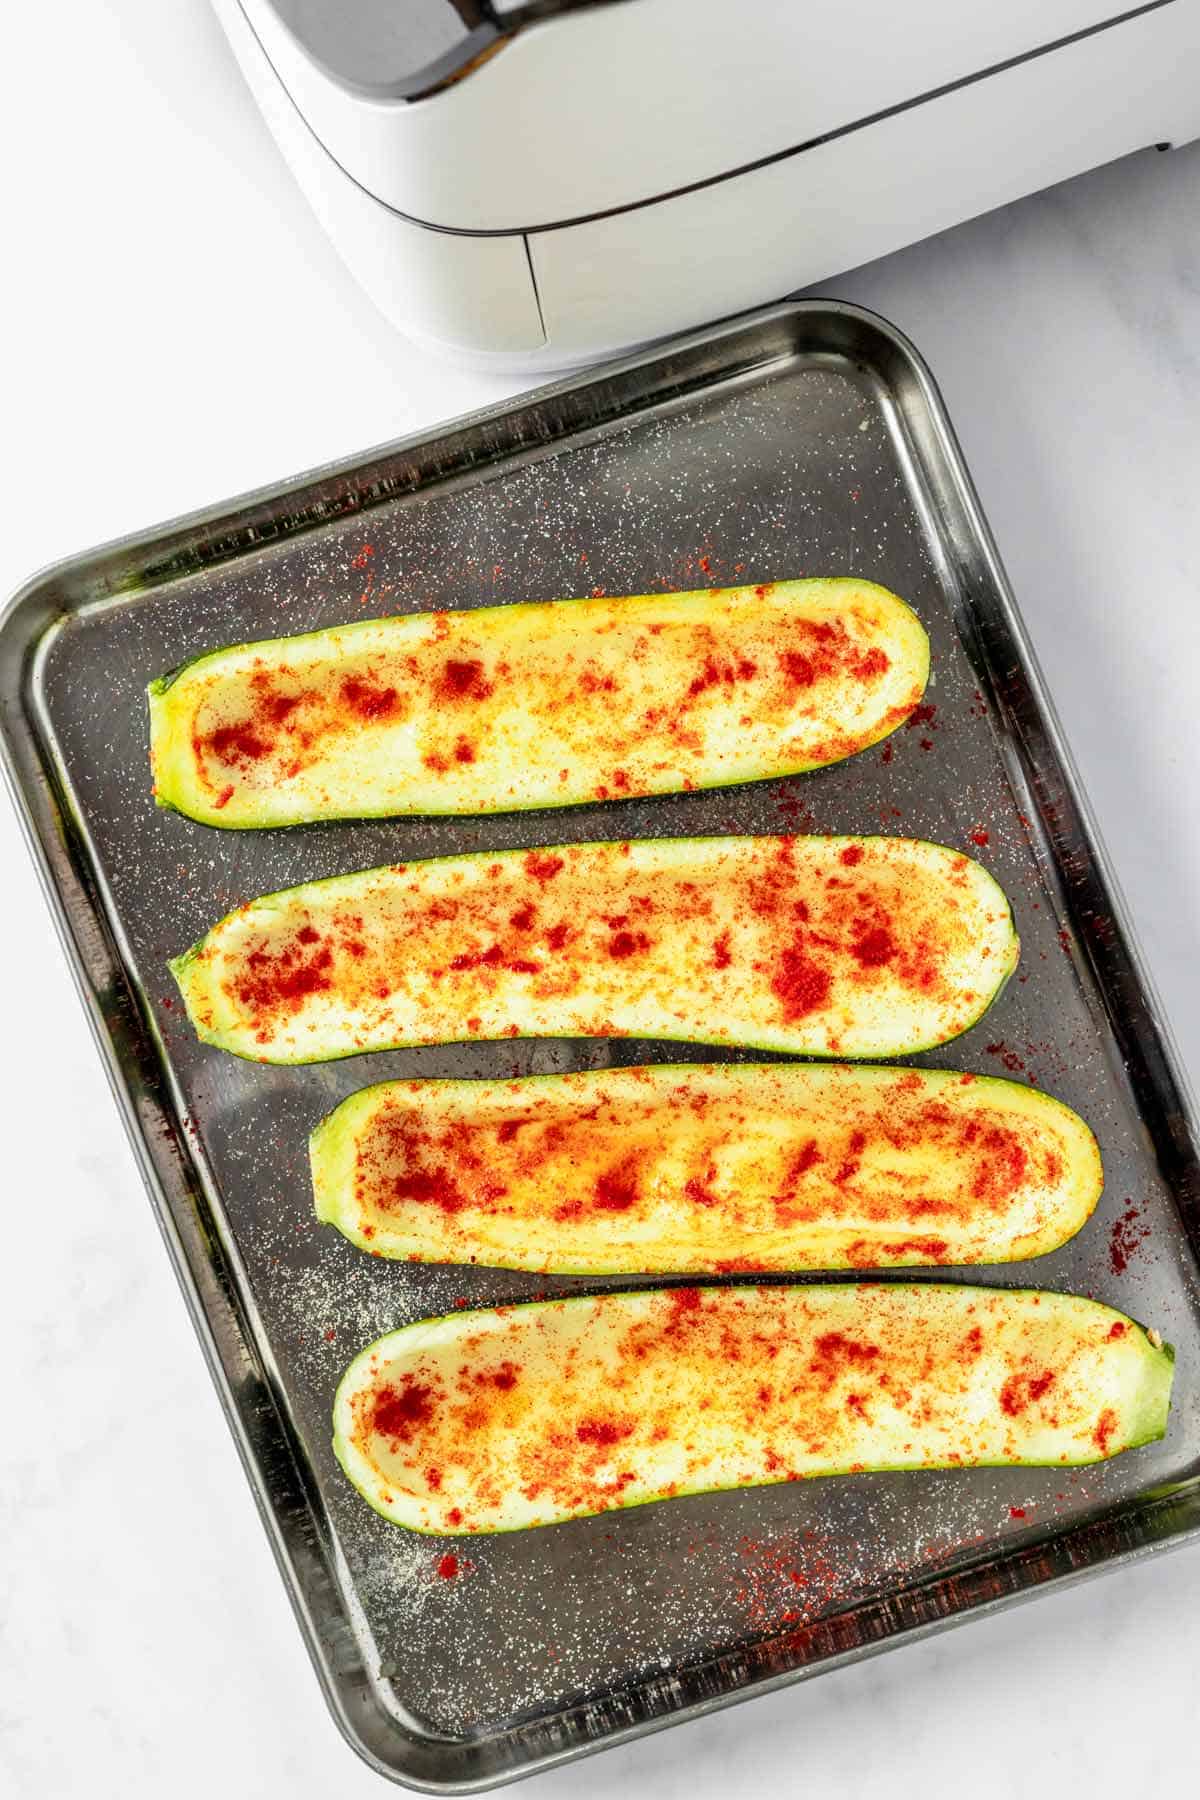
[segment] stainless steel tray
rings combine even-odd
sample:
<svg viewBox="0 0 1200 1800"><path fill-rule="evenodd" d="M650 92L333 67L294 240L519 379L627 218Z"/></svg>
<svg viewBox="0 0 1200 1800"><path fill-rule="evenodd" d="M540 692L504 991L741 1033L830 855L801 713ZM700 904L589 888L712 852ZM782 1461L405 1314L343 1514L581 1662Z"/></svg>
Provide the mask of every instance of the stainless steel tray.
<svg viewBox="0 0 1200 1800"><path fill-rule="evenodd" d="M349 1740L381 1772L430 1791L481 1788L883 1647L1200 1531L1200 1191L1194 1126L1159 1014L936 389L910 346L879 319L847 306L804 301L740 319L407 442L56 566L16 597L0 630L0 718L9 777L148 1186L328 1701ZM1166 1441L1093 1469L874 1475L707 1496L464 1545L408 1536L370 1513L339 1475L329 1447L329 1407L338 1375L357 1348L384 1329L453 1307L607 1284L379 1263L312 1221L304 1144L311 1124L349 1091L389 1076L521 1072L680 1056L680 1047L630 1041L510 1043L399 1052L306 1069L257 1068L198 1045L180 1016L165 962L240 899L340 870L461 850L607 835L798 830L911 833L971 849L1011 894L1025 950L1020 973L981 1026L924 1062L1035 1079L1080 1109L1099 1133L1109 1178L1099 1213L1074 1243L1035 1264L983 1272L982 1279L1092 1292L1160 1328L1178 1349L1176 1400ZM781 783L516 817L338 825L290 832L222 834L155 810L148 790L143 689L149 677L206 648L367 615L603 590L619 593L848 571L880 580L911 600L929 629L936 654L928 707L887 746L820 773ZM448 1550L460 1557L453 1580L437 1571Z"/></svg>

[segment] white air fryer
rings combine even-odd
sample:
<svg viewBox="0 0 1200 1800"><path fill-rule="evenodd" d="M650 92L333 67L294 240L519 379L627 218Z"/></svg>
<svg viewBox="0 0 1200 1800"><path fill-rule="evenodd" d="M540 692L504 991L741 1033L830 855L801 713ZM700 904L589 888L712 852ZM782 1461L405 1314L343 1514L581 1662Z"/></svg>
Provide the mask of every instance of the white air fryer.
<svg viewBox="0 0 1200 1800"><path fill-rule="evenodd" d="M345 261L387 316L405 333L482 364L533 369L567 365L776 297L1105 161L1150 144L1181 144L1200 134L1200 0L1163 0L1121 12L1099 0L910 0L903 6L860 0L214 0L233 47L283 153Z"/></svg>

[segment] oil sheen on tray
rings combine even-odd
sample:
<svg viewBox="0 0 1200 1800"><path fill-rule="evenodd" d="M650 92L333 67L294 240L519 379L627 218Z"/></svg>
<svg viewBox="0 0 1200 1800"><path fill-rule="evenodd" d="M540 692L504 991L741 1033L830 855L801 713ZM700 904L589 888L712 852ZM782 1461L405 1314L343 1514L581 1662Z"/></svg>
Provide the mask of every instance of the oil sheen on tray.
<svg viewBox="0 0 1200 1800"><path fill-rule="evenodd" d="M267 1062L304 1063L402 1045L533 1036L651 1036L828 1056L866 1057L913 1052L954 1038L980 1017L1015 968L1019 948L1006 895L983 867L960 852L912 839L756 836L608 842L449 857L336 877L264 897L228 915L172 966L193 1025L205 1042Z"/></svg>
<svg viewBox="0 0 1200 1800"><path fill-rule="evenodd" d="M696 1064L644 1066L506 1080L417 1080L386 1082L351 1095L316 1128L310 1143L316 1213L364 1251L417 1261L488 1265L559 1274L718 1273L994 1263L1038 1256L1058 1247L1085 1223L1102 1192L1101 1158L1092 1132L1070 1107L1024 1084L949 1071L865 1066Z"/></svg>
<svg viewBox="0 0 1200 1800"><path fill-rule="evenodd" d="M429 1532L512 1531L684 1494L879 1469L922 1469L1010 1464L1073 1465L1097 1461L1164 1435L1170 1399L1174 1354L1124 1315L1092 1300L1069 1295L972 1287L867 1283L850 1286L682 1288L561 1300L428 1320L399 1330L367 1347L349 1367L336 1396L334 1448L351 1482L374 1508L395 1523Z"/></svg>
<svg viewBox="0 0 1200 1800"><path fill-rule="evenodd" d="M837 579L791 581L695 592L521 604L375 620L213 652L150 684L151 756L158 802L209 824L246 828L346 817L496 812L702 788L800 772L841 760L881 740L906 718L921 698L929 668L929 640L914 612L873 582Z"/></svg>

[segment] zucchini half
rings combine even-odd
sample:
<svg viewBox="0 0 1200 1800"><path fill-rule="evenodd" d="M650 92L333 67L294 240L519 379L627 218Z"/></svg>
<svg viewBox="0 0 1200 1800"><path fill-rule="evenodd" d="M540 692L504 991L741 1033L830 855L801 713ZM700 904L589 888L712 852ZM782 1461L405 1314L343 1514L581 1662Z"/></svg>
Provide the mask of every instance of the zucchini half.
<svg viewBox="0 0 1200 1800"><path fill-rule="evenodd" d="M1018 944L1004 892L980 865L950 849L909 839L763 836L644 840L458 856L375 869L299 886L243 905L170 966L200 1038L235 1053L268 1062L304 1063L399 1046L523 1036L647 1036L852 1058L914 1052L951 1039L979 1019L1017 963Z"/></svg>
<svg viewBox="0 0 1200 1800"><path fill-rule="evenodd" d="M419 1532L456 1533L516 1530L684 1494L867 1471L998 1465L1076 1465L1094 1462L1164 1435L1169 1407L1174 1353L1125 1316L1094 1301L1071 1295L961 1286L867 1283L858 1285L694 1288L609 1294L463 1313L413 1324L379 1339L352 1361L335 1396L333 1449L355 1489L385 1518Z"/></svg>
<svg viewBox="0 0 1200 1800"><path fill-rule="evenodd" d="M1099 1198L1104 1174L1090 1128L1069 1107L1032 1087L950 1071L835 1065L701 1065L636 1067L508 1080L412 1080L381 1084L349 1096L317 1127L310 1140L315 1212L364 1251L424 1262L473 1263L557 1274L716 1273L995 1263L1043 1255L1080 1230Z"/></svg>
<svg viewBox="0 0 1200 1800"><path fill-rule="evenodd" d="M929 647L925 631L907 604L874 583L836 578L694 592L521 604L366 621L300 636L236 646L203 656L149 685L151 758L157 802L210 825L249 828L349 817L508 811L728 784L800 772L841 760L886 737L917 705L928 677Z"/></svg>

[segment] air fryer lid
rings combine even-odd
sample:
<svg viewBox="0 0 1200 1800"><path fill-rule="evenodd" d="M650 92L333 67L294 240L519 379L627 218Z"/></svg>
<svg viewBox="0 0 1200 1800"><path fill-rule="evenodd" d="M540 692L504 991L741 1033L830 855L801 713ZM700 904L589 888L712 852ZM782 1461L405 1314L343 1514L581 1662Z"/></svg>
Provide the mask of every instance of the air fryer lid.
<svg viewBox="0 0 1200 1800"><path fill-rule="evenodd" d="M460 77L478 59L527 26L591 6L614 4L617 0L345 0L265 0L307 55L328 75L348 88L379 98L416 99Z"/></svg>

